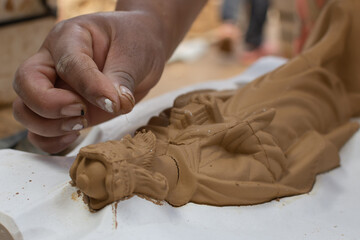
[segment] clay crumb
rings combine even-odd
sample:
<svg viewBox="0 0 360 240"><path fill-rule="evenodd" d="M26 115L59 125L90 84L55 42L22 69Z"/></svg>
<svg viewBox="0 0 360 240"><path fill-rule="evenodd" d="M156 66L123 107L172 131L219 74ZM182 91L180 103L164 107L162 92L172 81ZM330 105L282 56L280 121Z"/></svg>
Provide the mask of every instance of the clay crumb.
<svg viewBox="0 0 360 240"><path fill-rule="evenodd" d="M71 199L75 201L79 200L78 199L76 192L73 192L71 195Z"/></svg>
<svg viewBox="0 0 360 240"><path fill-rule="evenodd" d="M116 230L118 226L117 217L117 212L118 202L114 202L116 203L112 204L113 218L114 223L114 227Z"/></svg>
<svg viewBox="0 0 360 240"><path fill-rule="evenodd" d="M92 213L95 213L99 210L96 210L89 207L91 206L88 206L89 211Z"/></svg>

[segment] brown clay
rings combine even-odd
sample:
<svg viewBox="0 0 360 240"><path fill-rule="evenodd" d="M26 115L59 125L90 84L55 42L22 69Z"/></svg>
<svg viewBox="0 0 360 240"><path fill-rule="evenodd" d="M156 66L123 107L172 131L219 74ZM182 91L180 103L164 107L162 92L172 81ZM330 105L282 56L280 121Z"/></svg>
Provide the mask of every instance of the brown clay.
<svg viewBox="0 0 360 240"><path fill-rule="evenodd" d="M88 146L81 149L70 171L72 181L89 197L91 209L99 209L114 201L136 194L142 194L158 200L165 200L176 207L191 202L223 206L261 203L280 197L304 193L310 191L314 183L316 175L339 166L339 150L358 128L358 124L349 122L350 118L360 113L360 69L357 65L360 61L360 51L358 47L360 36L360 1L354 0L331 1L324 10L309 40L303 53L283 66L240 89L232 91L201 91L185 94L176 99L172 108L151 119L149 123L132 137L128 135L119 141L112 141Z"/></svg>

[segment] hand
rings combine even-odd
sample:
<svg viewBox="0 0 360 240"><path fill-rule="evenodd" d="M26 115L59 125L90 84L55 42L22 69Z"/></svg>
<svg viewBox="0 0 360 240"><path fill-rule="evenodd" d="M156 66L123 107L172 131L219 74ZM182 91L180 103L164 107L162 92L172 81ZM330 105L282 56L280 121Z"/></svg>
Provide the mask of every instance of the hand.
<svg viewBox="0 0 360 240"><path fill-rule="evenodd" d="M79 130L108 120L118 115L130 112L135 103L145 96L160 78L166 59L166 55L162 44L160 24L148 14L138 11L122 12L100 13L81 16L58 23L49 34L38 52L22 64L17 71L13 85L19 97L13 104L15 118L29 130L28 138L33 144L50 153L56 153L68 147L79 135Z"/></svg>

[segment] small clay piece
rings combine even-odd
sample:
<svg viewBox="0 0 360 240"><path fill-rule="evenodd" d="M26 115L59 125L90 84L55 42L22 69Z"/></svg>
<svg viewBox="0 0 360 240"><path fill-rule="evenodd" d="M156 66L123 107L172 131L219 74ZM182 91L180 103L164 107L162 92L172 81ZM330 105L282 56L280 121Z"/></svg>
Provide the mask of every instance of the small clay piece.
<svg viewBox="0 0 360 240"><path fill-rule="evenodd" d="M149 123L132 137L128 135L119 141L112 141L88 146L81 149L70 171L72 181L89 197L91 209L99 209L110 203L135 194L142 194L158 200L165 200L176 207L191 202L223 206L261 203L281 197L304 193L311 190L317 174L327 171L339 166L339 149L358 130L358 124L349 122L350 118L360 113L360 63L359 41L360 37L360 1L354 0L331 1L324 10L303 53L283 66L240 89L231 91L201 91L189 93L177 98L172 108L151 119Z"/></svg>

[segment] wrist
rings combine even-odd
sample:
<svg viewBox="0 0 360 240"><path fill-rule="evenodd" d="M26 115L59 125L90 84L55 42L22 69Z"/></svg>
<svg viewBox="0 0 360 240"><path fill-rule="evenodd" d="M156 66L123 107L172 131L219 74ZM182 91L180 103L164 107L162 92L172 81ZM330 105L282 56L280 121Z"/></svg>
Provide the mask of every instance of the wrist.
<svg viewBox="0 0 360 240"><path fill-rule="evenodd" d="M200 11L207 1L208 0L130 0L117 0L116 11L129 11L141 13L148 17L149 21L145 25L153 27L162 42L165 49L167 58L169 58L190 27L192 23Z"/></svg>

